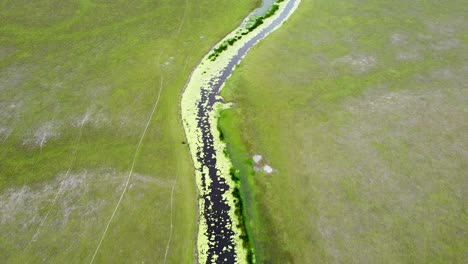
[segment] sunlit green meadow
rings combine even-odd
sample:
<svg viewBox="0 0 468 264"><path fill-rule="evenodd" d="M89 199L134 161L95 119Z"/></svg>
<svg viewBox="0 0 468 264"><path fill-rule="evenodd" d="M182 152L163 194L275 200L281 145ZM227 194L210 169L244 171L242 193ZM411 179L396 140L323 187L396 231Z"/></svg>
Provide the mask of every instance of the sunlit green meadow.
<svg viewBox="0 0 468 264"><path fill-rule="evenodd" d="M179 118L179 97L191 71L212 45L233 29L258 3L253 0L229 1L203 1L178 0L144 1L68 0L8 1L0 2L0 259L9 263L81 263L90 261L113 211L125 186L128 175L132 172L128 188L96 256L95 263L193 263L197 223L196 188L192 165Z"/></svg>
<svg viewBox="0 0 468 264"><path fill-rule="evenodd" d="M466 20L463 1L312 1L304 0L290 20L251 50L222 91L226 101L234 103L234 107L221 115L220 128L229 145L228 150L236 166L241 172L248 227L260 263L466 263L468 217L466 212L467 180L468 86ZM256 154L263 155L258 165L251 158ZM261 169L268 164L274 169L270 174Z"/></svg>

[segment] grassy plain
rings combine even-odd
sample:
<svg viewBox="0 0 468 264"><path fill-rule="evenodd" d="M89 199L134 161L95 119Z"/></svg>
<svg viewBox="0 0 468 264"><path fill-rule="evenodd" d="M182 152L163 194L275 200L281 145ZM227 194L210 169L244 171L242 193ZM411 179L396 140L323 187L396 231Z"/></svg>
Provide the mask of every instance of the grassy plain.
<svg viewBox="0 0 468 264"><path fill-rule="evenodd" d="M302 1L298 10L286 24L256 46L236 70L222 92L225 99L235 104L234 108L224 111L220 120L220 127L234 163L241 172L248 225L259 263L466 263L468 215L466 211L467 183L468 86L466 20L463 1L329 1ZM276 170L271 174L253 171L251 157L258 153Z"/></svg>
<svg viewBox="0 0 468 264"><path fill-rule="evenodd" d="M0 259L9 263L82 263L90 260L121 193L129 173L133 172L127 192L96 257L96 263L145 262L192 263L194 251L197 213L196 203L197 199L193 170L179 117L179 97L190 72L211 46L234 28L258 2L254 0L229 1L222 0L213 5L212 1L167 0L157 1L109 1L105 0L59 1L50 0L26 1L6 1L0 2Z"/></svg>

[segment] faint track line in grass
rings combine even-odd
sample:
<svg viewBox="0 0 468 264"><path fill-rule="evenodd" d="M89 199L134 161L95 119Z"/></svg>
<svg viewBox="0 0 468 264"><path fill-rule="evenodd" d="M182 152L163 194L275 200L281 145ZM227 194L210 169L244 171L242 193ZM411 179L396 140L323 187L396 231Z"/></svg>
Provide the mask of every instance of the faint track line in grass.
<svg viewBox="0 0 468 264"><path fill-rule="evenodd" d="M128 189L128 187L134 168L137 158L139 152L143 141L158 105L163 87L163 75L161 75L160 87L157 99L154 105L151 113L149 117L144 130L137 145L137 147L133 157L132 165L131 166L130 171L125 182L124 188L116 205L109 219L102 235L92 257L90 264L94 262L96 256L100 248L109 228L122 201L125 194Z"/></svg>
<svg viewBox="0 0 468 264"><path fill-rule="evenodd" d="M187 68L189 60L190 57L188 55L185 60L183 71L184 71L184 73Z"/></svg>
<svg viewBox="0 0 468 264"><path fill-rule="evenodd" d="M45 136L43 136L43 138L41 140L39 152L36 157L32 166L30 173L33 174L36 168L38 162L39 162L43 149L43 144L45 140ZM57 115L57 113L55 110L52 118L50 122L51 123L53 124ZM25 144L23 140L23 145ZM15 174L16 172L16 167L15 169Z"/></svg>
<svg viewBox="0 0 468 264"><path fill-rule="evenodd" d="M166 247L164 258L164 264L166 264L167 260L167 256L169 251L173 233L173 203L174 191L177 184L178 177L178 173L171 189L170 212L170 231L169 236ZM186 17L188 9L188 0L186 0L185 3L185 8L183 16L181 22L177 31L176 36L180 35L180 33L183 27ZM184 66L183 71L185 71L187 67L189 57L187 57L184 63Z"/></svg>
<svg viewBox="0 0 468 264"><path fill-rule="evenodd" d="M35 233L29 242L27 248L25 249L28 249L32 242L34 242L38 235L41 229L48 217L51 211L51 209L50 207L54 206L56 202L62 191L62 186L63 182L61 182L59 187L50 206L49 207L45 216L42 220L37 228ZM70 169L70 168L66 171L65 178L68 176Z"/></svg>
<svg viewBox="0 0 468 264"><path fill-rule="evenodd" d="M9 130L7 134L3 136L2 144L4 144L9 137L13 130L10 131Z"/></svg>
<svg viewBox="0 0 468 264"><path fill-rule="evenodd" d="M188 9L188 0L186 0L185 3L185 7L183 16L180 24L179 25L176 36L179 36L185 22L186 17Z"/></svg>
<svg viewBox="0 0 468 264"><path fill-rule="evenodd" d="M142 95L141 92L139 95L135 97L135 98L130 105L127 111L126 112L127 114L131 114L131 112L134 108L137 103L140 99ZM125 121L121 121L119 128L120 129L121 129L126 125L126 121L129 119L125 117Z"/></svg>
<svg viewBox="0 0 468 264"><path fill-rule="evenodd" d="M45 222L50 214L51 209L56 203L59 197L62 193L62 186L63 182L62 181L57 192L56 193L52 202L48 207L49 207L45 216L40 223L35 233L29 242L27 247L25 248L28 249L32 242L34 242L38 235ZM77 146L81 140L82 136L82 130L88 116L86 115L80 123L79 135L74 148L71 160L70 159L70 164L65 175L65 178L67 178L71 169L73 166L76 159L77 151L78 147Z"/></svg>
<svg viewBox="0 0 468 264"><path fill-rule="evenodd" d="M166 247L166 249L164 257L164 264L166 263L167 259L167 255L169 251L170 245L172 239L173 229L173 203L174 191L177 184L177 181L178 175L177 173L176 179L172 186L171 192L170 211L170 232Z"/></svg>

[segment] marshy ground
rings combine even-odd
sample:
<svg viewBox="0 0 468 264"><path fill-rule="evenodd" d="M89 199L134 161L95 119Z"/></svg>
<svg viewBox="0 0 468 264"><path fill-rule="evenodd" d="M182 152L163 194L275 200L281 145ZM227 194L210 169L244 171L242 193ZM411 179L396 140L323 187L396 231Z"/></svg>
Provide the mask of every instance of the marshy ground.
<svg viewBox="0 0 468 264"><path fill-rule="evenodd" d="M284 26L252 50L228 82L222 93L226 101L235 103L235 107L226 111L221 119L226 140L230 145L230 153L244 171L245 187L252 194L246 201L258 260L279 263L371 263L466 263L467 225L466 202L467 131L468 77L466 32L467 24L462 1L441 2L435 1L303 1L298 10ZM274 173L252 172L252 155L261 153L263 161L275 168Z"/></svg>

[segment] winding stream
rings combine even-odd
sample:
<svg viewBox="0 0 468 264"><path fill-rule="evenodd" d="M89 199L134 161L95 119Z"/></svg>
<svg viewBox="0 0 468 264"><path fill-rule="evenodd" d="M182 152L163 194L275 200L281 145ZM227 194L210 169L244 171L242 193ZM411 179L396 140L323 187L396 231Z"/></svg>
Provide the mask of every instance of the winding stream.
<svg viewBox="0 0 468 264"><path fill-rule="evenodd" d="M229 170L232 166L228 158L223 153L225 146L221 141L217 129L217 114L220 109L228 107L219 96L219 92L227 79L252 46L268 34L278 28L293 12L301 0L286 0L280 4L280 9L272 16L265 20L263 24L232 45L214 61L208 60L208 54L194 70L183 94L181 103L182 109L182 118L190 150L195 166L199 196L199 205L200 217L197 244L198 254L197 258L200 263L238 263L247 261L247 251L242 245L239 219L234 215L235 203L232 192L234 184L230 178ZM244 25L242 25L220 42L221 43L230 38L238 36Z"/></svg>

